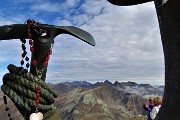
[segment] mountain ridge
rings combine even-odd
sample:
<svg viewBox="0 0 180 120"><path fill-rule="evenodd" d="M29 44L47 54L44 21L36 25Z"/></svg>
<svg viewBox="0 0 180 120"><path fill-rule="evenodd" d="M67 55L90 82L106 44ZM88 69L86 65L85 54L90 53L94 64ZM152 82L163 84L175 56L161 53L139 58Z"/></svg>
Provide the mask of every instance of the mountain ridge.
<svg viewBox="0 0 180 120"><path fill-rule="evenodd" d="M97 120L128 120L136 116L142 115L146 115L146 111L143 110L142 106L143 104L148 102L147 95L151 95L155 93L154 91L157 90L160 92L155 91L159 97L163 94L163 86L157 87L152 86L148 84L136 84L138 83L127 81L129 82L119 82L117 81L113 83L107 80L103 82L98 82L93 84L85 81L79 81L71 82L59 83L55 84L47 83L50 87L58 91L59 95L54 104L59 111L62 120L85 120L83 119L90 120L94 119ZM14 117L14 120L21 120L23 119L11 101L11 100L8 99L8 105L12 112ZM5 104L4 106L2 100L4 99L0 98L0 117L6 120L7 116L7 115L4 109L5 109ZM3 92L0 92L1 96Z"/></svg>
<svg viewBox="0 0 180 120"><path fill-rule="evenodd" d="M143 83L139 84L134 82L129 81L127 82L120 82L116 81L113 83L109 82L111 81L106 80L103 82L97 82L93 84L85 81L80 81L64 82L56 84L55 85L54 83L52 88L53 88L58 91L61 91L63 93L67 93L71 90L76 89L74 88L80 87L88 89L93 89L98 87L104 84L110 85L111 86L118 90L123 90L125 91L126 89L126 92L139 94L147 98L152 95L154 96L158 96L162 97L163 95L164 90L164 86L163 85L159 86L152 86L148 84L141 84ZM63 92L65 86L66 89L67 87L66 92ZM59 90L58 88L63 88L63 90Z"/></svg>

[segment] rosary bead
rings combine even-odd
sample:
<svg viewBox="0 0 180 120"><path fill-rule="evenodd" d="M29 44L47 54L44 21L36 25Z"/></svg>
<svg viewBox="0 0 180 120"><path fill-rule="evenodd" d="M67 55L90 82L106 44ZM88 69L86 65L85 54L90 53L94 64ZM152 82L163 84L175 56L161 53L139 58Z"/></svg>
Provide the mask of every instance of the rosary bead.
<svg viewBox="0 0 180 120"><path fill-rule="evenodd" d="M25 64L24 63L23 59L21 62L21 65Z"/></svg>
<svg viewBox="0 0 180 120"><path fill-rule="evenodd" d="M22 46L22 50L26 50L26 49L25 45L23 48Z"/></svg>
<svg viewBox="0 0 180 120"><path fill-rule="evenodd" d="M33 52L34 52L34 48L32 47L30 47L30 51Z"/></svg>
<svg viewBox="0 0 180 120"><path fill-rule="evenodd" d="M33 45L33 40L31 38L29 41L29 45L33 46L31 45Z"/></svg>
<svg viewBox="0 0 180 120"><path fill-rule="evenodd" d="M45 68L48 64L48 63L46 60L43 64Z"/></svg>
<svg viewBox="0 0 180 120"><path fill-rule="evenodd" d="M25 44L23 44L21 45L22 49L25 48Z"/></svg>
<svg viewBox="0 0 180 120"><path fill-rule="evenodd" d="M36 106L40 105L39 104L39 100L36 100L35 103Z"/></svg>
<svg viewBox="0 0 180 120"><path fill-rule="evenodd" d="M22 43L24 43L25 45L26 41L25 39L21 39Z"/></svg>
<svg viewBox="0 0 180 120"><path fill-rule="evenodd" d="M47 62L50 58L50 57L49 54L46 58Z"/></svg>
<svg viewBox="0 0 180 120"><path fill-rule="evenodd" d="M28 53L24 50L25 51L21 54L24 54L24 56Z"/></svg>
<svg viewBox="0 0 180 120"><path fill-rule="evenodd" d="M8 117L12 116L10 115L12 114L8 114Z"/></svg>
<svg viewBox="0 0 180 120"><path fill-rule="evenodd" d="M52 41L52 44L54 44L54 38Z"/></svg>
<svg viewBox="0 0 180 120"><path fill-rule="evenodd" d="M11 117L9 120L13 120Z"/></svg>
<svg viewBox="0 0 180 120"><path fill-rule="evenodd" d="M26 66L28 69L30 65L29 64L28 62L26 65Z"/></svg>
<svg viewBox="0 0 180 120"><path fill-rule="evenodd" d="M35 60L33 60L32 63L34 66L37 66L37 61Z"/></svg>
<svg viewBox="0 0 180 120"><path fill-rule="evenodd" d="M21 56L24 58L26 56L25 52L24 54L23 52Z"/></svg>
<svg viewBox="0 0 180 120"><path fill-rule="evenodd" d="M40 99L40 94L38 92L36 95L36 99Z"/></svg>
<svg viewBox="0 0 180 120"><path fill-rule="evenodd" d="M51 49L48 53L48 55L51 55L52 53Z"/></svg>
<svg viewBox="0 0 180 120"><path fill-rule="evenodd" d="M40 88L41 87L37 86L36 89L36 90L39 94L40 91Z"/></svg>
<svg viewBox="0 0 180 120"><path fill-rule="evenodd" d="M7 104L7 98L4 94L3 99L4 97L4 103Z"/></svg>
<svg viewBox="0 0 180 120"><path fill-rule="evenodd" d="M26 50L25 44L22 44L22 50Z"/></svg>
<svg viewBox="0 0 180 120"><path fill-rule="evenodd" d="M29 61L29 58L27 57L24 59L27 61Z"/></svg>
<svg viewBox="0 0 180 120"><path fill-rule="evenodd" d="M7 106L5 110L8 111L9 109Z"/></svg>

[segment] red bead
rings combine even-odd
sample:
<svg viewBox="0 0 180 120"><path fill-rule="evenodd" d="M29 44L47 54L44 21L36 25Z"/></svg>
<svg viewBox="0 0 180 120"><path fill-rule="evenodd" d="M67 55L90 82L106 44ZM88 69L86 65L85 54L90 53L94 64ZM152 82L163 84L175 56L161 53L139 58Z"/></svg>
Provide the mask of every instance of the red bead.
<svg viewBox="0 0 180 120"><path fill-rule="evenodd" d="M39 99L40 98L40 94L38 92L36 95L36 99Z"/></svg>
<svg viewBox="0 0 180 120"><path fill-rule="evenodd" d="M47 62L50 58L50 56L47 56L46 58Z"/></svg>
<svg viewBox="0 0 180 120"><path fill-rule="evenodd" d="M27 23L28 27L32 27L33 23L28 23L28 25Z"/></svg>
<svg viewBox="0 0 180 120"><path fill-rule="evenodd" d="M31 45L33 45L33 40L31 38L29 41L29 45L33 46Z"/></svg>
<svg viewBox="0 0 180 120"><path fill-rule="evenodd" d="M32 38L32 34L28 34L28 38L31 39Z"/></svg>
<svg viewBox="0 0 180 120"><path fill-rule="evenodd" d="M40 88L41 87L37 86L36 89L36 90L39 94L40 91Z"/></svg>
<svg viewBox="0 0 180 120"><path fill-rule="evenodd" d="M54 38L52 41L52 44L54 44Z"/></svg>
<svg viewBox="0 0 180 120"><path fill-rule="evenodd" d="M51 49L48 53L48 55L51 55L52 53Z"/></svg>
<svg viewBox="0 0 180 120"><path fill-rule="evenodd" d="M33 60L32 63L34 66L37 66L37 61L35 60Z"/></svg>
<svg viewBox="0 0 180 120"><path fill-rule="evenodd" d="M46 61L43 63L44 65L45 68L48 64L48 61Z"/></svg>
<svg viewBox="0 0 180 120"><path fill-rule="evenodd" d="M30 47L30 51L33 52L34 52L34 48L32 47Z"/></svg>
<svg viewBox="0 0 180 120"><path fill-rule="evenodd" d="M36 106L40 105L39 104L39 100L36 100L35 103Z"/></svg>

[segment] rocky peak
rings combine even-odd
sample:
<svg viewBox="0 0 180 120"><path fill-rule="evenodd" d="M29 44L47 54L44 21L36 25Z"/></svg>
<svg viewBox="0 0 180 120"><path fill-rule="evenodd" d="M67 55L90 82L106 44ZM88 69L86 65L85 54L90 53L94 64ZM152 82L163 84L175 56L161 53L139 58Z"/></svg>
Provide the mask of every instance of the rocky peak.
<svg viewBox="0 0 180 120"><path fill-rule="evenodd" d="M102 120L106 119L115 120L119 120L120 118L124 120L129 120L129 118L136 114L144 114L142 110L142 104L147 100L143 98L134 94L128 93L123 92L125 91L120 91L113 88L113 86L106 84L102 84L102 85L96 88L87 90L82 88L77 88L67 94L67 95L56 101L56 105L61 111L61 115L63 119L64 120L73 120L71 119L77 120L82 119L82 118L87 120L98 119Z"/></svg>
<svg viewBox="0 0 180 120"><path fill-rule="evenodd" d="M113 84L109 81L107 80L106 80L105 79L104 84L111 85Z"/></svg>
<svg viewBox="0 0 180 120"><path fill-rule="evenodd" d="M114 81L116 82L112 85L121 87L128 86L133 87L134 86L138 86L138 84L134 82L129 81L127 82L122 82Z"/></svg>
<svg viewBox="0 0 180 120"><path fill-rule="evenodd" d="M93 85L91 83L84 81L75 81L71 82L65 81L67 82L62 82L63 84L71 86L78 87L84 86Z"/></svg>
<svg viewBox="0 0 180 120"><path fill-rule="evenodd" d="M60 93L65 94L69 93L71 90L75 89L75 88L65 84L59 83L54 85L53 84L52 88Z"/></svg>
<svg viewBox="0 0 180 120"><path fill-rule="evenodd" d="M149 88L153 88L151 85L147 84L140 84L139 87Z"/></svg>

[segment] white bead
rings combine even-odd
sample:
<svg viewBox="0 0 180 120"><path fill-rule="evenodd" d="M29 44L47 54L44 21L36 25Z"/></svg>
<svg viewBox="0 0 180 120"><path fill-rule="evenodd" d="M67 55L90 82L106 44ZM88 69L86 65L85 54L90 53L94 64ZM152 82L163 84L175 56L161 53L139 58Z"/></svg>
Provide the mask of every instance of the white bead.
<svg viewBox="0 0 180 120"><path fill-rule="evenodd" d="M43 118L43 114L40 112L36 112L38 113L32 113L30 116L30 120L42 120Z"/></svg>

